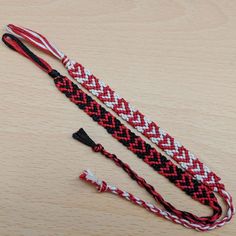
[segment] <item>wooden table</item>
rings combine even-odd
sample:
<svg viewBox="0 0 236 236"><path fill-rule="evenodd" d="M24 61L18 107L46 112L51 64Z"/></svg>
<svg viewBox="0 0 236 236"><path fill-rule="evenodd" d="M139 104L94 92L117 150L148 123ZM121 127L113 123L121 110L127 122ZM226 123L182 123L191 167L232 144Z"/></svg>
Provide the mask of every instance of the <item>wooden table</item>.
<svg viewBox="0 0 236 236"><path fill-rule="evenodd" d="M93 0L67 1L57 0L11 1L1 0L0 13L1 32L4 32L3 26L9 23L21 25L43 33L72 58L78 60L138 108L197 154L201 160L220 176L230 192L236 194L236 174L235 170L236 138L236 1L213 0L209 1L169 1L159 0L137 1ZM30 62L7 48L1 42L0 65L1 86L0 115L0 159L1 163L0 180L0 236L46 236L58 235L74 236L83 235L91 236L106 235L123 236L182 235L199 235L198 233L154 216L146 211L110 194L100 194L92 187L77 179L83 169L90 168L99 177L152 202L151 198L110 161L99 155L94 153L87 147L73 140L70 135L82 126L96 141L102 143L110 151L119 155L122 160L127 162L139 173L152 183L165 198L179 208L193 212L199 215L206 215L211 213L208 208L204 207L191 199L161 176L157 174L114 139L109 136L103 128L92 122L90 118L62 96L55 88L49 77ZM221 229L211 231L208 235L220 235L234 236L236 231L235 219L230 224ZM62 65L52 57L36 51L61 72L67 74Z"/></svg>

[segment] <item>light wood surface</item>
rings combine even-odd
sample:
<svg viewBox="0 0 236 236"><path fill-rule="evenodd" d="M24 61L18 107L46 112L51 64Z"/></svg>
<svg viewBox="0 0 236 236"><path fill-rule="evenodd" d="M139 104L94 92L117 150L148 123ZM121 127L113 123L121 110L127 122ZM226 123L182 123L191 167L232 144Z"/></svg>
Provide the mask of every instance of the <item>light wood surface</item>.
<svg viewBox="0 0 236 236"><path fill-rule="evenodd" d="M0 21L3 33L3 26L9 23L21 25L43 33L71 57L79 61L143 112L193 151L205 163L220 176L230 192L235 196L236 184L235 162L236 146L236 65L236 1L230 0L171 1L159 0L138 1L132 0L83 0L77 1L67 0L13 1L0 0ZM113 195L105 193L100 194L92 187L78 180L78 175L85 169L89 168L99 177L123 189L152 202L151 198L110 161L106 160L103 156L93 153L89 148L73 140L70 135L82 126L97 142L102 143L110 151L116 154L154 185L165 198L179 208L201 215L211 214L209 210L191 199L161 176L157 174L110 136L84 113L78 109L56 90L50 78L27 60L0 44L0 92L1 96L0 103L0 236L50 236L54 235L79 236L86 235L90 236L111 235L117 236L186 235L198 235L196 231L189 230L157 217L140 208ZM236 225L234 220L222 229L211 231L208 235L236 235ZM62 73L68 74L59 62L49 56L36 51Z"/></svg>

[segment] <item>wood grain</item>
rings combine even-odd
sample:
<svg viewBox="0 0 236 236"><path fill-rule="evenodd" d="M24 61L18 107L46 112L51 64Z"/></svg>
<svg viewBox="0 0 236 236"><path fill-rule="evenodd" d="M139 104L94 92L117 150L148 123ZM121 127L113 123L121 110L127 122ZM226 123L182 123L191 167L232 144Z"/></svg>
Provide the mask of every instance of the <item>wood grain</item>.
<svg viewBox="0 0 236 236"><path fill-rule="evenodd" d="M228 0L171 1L157 0L140 1L134 0L90 0L68 1L56 0L10 1L0 0L0 26L11 23L29 27L45 34L72 58L78 60L137 107L197 154L204 163L221 176L229 191L235 196L236 190L235 156L236 152L236 65L236 2ZM82 126L96 141L103 143L112 152L116 153L156 187L163 196L180 209L188 210L200 215L211 214L208 209L195 202L173 186L164 177L158 175L115 140L110 138L103 128L92 122L90 118L57 92L48 76L30 63L1 44L0 63L1 94L0 105L0 159L1 163L0 180L0 235L4 236L81 235L95 236L106 235L122 236L181 235L198 235L198 233L158 218L142 209L109 194L98 194L94 188L78 180L79 173L84 169L90 168L100 177L147 200L153 201L144 191L139 188L119 169L112 163L72 139L71 134ZM222 235L233 236L236 232L235 219L230 224L219 230L211 231L209 235ZM62 73L67 73L59 62L48 56L38 52Z"/></svg>

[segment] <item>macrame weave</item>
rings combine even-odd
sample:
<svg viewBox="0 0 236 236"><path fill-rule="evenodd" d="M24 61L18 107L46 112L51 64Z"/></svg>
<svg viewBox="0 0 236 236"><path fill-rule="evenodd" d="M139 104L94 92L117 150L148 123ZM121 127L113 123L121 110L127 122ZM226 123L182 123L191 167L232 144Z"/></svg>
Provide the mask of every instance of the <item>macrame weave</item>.
<svg viewBox="0 0 236 236"><path fill-rule="evenodd" d="M2 39L6 45L23 55L35 63L39 67L50 75L54 80L56 87L81 109L85 111L92 119L102 126L114 137L121 143L161 174L167 178L178 187L194 199L205 205L210 206L213 210L212 216L204 217L199 217L187 212L175 209L172 205L164 201L159 194L155 194L154 198L162 204L166 211L158 211L158 214L176 223L182 224L187 227L202 231L209 230L222 226L231 219L234 212L231 196L226 191L223 184L219 183L219 178L212 172L207 171L205 175L212 173L207 181L202 178L197 178L199 173L192 170L184 171L169 160L136 135L126 127L123 124L88 95L81 90L77 85L64 76L60 75L57 71L53 70L49 64L31 52L21 41L11 34L5 34ZM27 29L23 29L23 31L28 32L35 37L40 37L40 42L35 40L34 44L48 52L50 52L58 57L63 55L43 37L36 33ZM228 206L226 215L222 217L222 211L215 196L214 197L213 191L218 192L218 194L222 196ZM24 36L24 38L31 42L32 42L29 36ZM186 149L182 148L183 153L187 154ZM8 28L13 31L11 24ZM17 34L14 30L14 34L17 35ZM178 148L182 147L180 144Z"/></svg>
<svg viewBox="0 0 236 236"><path fill-rule="evenodd" d="M63 53L59 50L42 35L32 30L10 24L9 23L7 30L17 36L26 40L35 46L43 50L59 59L67 69L71 77L75 79L78 82L93 95L97 97L101 101L108 107L110 108L123 119L149 139L178 163L184 169L192 175L198 180L205 183L214 189L224 187L220 183L220 178L206 166L192 153L170 135L162 129L154 122L152 121L135 108L123 98L118 95L118 94L102 81L95 77L89 70L84 68L81 64L70 59Z"/></svg>

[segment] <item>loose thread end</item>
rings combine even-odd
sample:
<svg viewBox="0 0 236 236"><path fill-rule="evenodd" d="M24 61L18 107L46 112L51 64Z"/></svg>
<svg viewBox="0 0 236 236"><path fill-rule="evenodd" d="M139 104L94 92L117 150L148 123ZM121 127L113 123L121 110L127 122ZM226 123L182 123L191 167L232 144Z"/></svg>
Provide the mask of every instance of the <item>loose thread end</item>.
<svg viewBox="0 0 236 236"><path fill-rule="evenodd" d="M51 66L45 61L41 58L36 55L27 47L22 43L20 39L14 35L12 34L6 33L2 36L2 40L5 44L7 46L13 50L17 52L23 56L27 58L37 65L40 68L44 71L48 73L49 72L52 70Z"/></svg>
<svg viewBox="0 0 236 236"><path fill-rule="evenodd" d="M11 33L11 30L9 26L11 25L9 24L5 25L4 24L4 28L7 32Z"/></svg>
<svg viewBox="0 0 236 236"><path fill-rule="evenodd" d="M84 144L93 148L97 145L96 144L88 135L84 130L83 128L80 128L77 132L73 133L72 137L77 140Z"/></svg>
<svg viewBox="0 0 236 236"><path fill-rule="evenodd" d="M30 43L36 47L41 49L51 54L60 60L62 59L64 55L65 54L60 51L51 43L42 35L30 29L24 27L18 26L12 24L8 24L6 28L7 31L13 34L19 38L23 39Z"/></svg>
<svg viewBox="0 0 236 236"><path fill-rule="evenodd" d="M21 39L23 39L23 37L19 35L12 30L13 27L14 29L14 25L12 24L8 24L4 26L4 28L8 33L12 34L17 37Z"/></svg>
<svg viewBox="0 0 236 236"><path fill-rule="evenodd" d="M109 190L108 186L106 182L97 178L90 170L84 170L80 176L79 177L80 179L85 181L93 185L97 188L98 192L105 192Z"/></svg>
<svg viewBox="0 0 236 236"><path fill-rule="evenodd" d="M87 170L89 169L85 170L81 173L79 177L81 180L86 180L84 181L89 180L90 180L94 182L98 181L97 180L97 179L93 173L89 170Z"/></svg>

